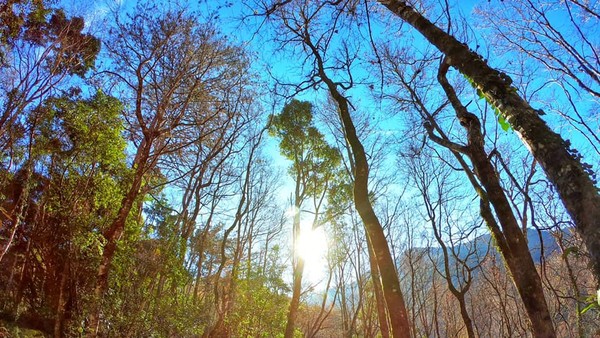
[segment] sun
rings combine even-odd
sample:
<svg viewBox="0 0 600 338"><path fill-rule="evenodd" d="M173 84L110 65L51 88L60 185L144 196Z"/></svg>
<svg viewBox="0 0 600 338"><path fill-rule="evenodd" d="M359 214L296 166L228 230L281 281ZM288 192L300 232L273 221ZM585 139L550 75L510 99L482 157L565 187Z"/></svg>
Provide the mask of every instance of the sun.
<svg viewBox="0 0 600 338"><path fill-rule="evenodd" d="M316 282L323 278L327 267L327 263L326 259L328 248L328 243L326 234L322 227L315 229L311 229L310 227L306 227L301 230L296 247L297 253L305 262L304 269L304 273L309 281Z"/></svg>

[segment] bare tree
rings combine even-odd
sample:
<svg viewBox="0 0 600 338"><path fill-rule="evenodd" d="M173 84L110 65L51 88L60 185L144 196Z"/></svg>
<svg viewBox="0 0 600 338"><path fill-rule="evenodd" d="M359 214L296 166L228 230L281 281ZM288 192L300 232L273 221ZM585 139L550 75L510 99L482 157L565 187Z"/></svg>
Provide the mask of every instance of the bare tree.
<svg viewBox="0 0 600 338"><path fill-rule="evenodd" d="M160 157L172 150L171 133L176 132L190 114L211 114L229 110L228 102L219 97L217 92L211 92L219 83L234 82L243 75L240 50L223 44L209 24L201 24L183 8L162 12L148 3L137 6L126 21L116 13L112 39L106 45L114 67L105 71L114 82L116 90L123 91L134 112L123 117L129 122L129 134L137 149L131 166L133 173L131 181L122 200L121 206L115 219L103 232L106 243L98 270L95 292L95 300L98 304L89 317L89 334L94 337L98 333L101 309L99 305L107 288L109 270L128 217L138 197L145 194L144 180L157 173L155 169Z"/></svg>
<svg viewBox="0 0 600 338"><path fill-rule="evenodd" d="M512 85L512 80L503 73L493 68L478 54L452 36L439 28L404 1L394 0L380 1L388 10L412 26L430 42L446 55L448 65L454 67L471 80L486 99L499 111L502 116L512 127L529 149L557 190L567 210L573 219L592 256L595 273L600 284L600 231L596 220L600 218L600 195L592 177L589 165L582 163L580 155L558 134L551 130L539 115L540 111L533 108L518 93Z"/></svg>
<svg viewBox="0 0 600 338"><path fill-rule="evenodd" d="M450 177L447 166L443 164L433 165L428 158L420 159L428 155L421 153L419 157L410 158L409 170L413 172L415 183L421 194L425 209L425 217L431 224L434 237L441 250L441 257L435 255L431 256L433 267L445 280L449 291L456 299L459 305L461 317L468 337L475 337L473 321L468 309L466 296L474 282L474 271L479 267L480 263L476 256L477 252L477 245L476 241L470 244L468 242L479 226L468 226L461 230L461 225L457 225L454 215L462 215L461 219L466 223L465 212L458 210L452 210L452 198L450 191L460 191L459 187ZM440 272L439 265L443 267Z"/></svg>
<svg viewBox="0 0 600 338"><path fill-rule="evenodd" d="M492 205L502 227L502 233L493 232L494 236L505 259L529 315L535 334L541 337L553 337L555 333L543 291L541 280L535 266L524 235L519 226L495 170L484 149L484 139L481 133L481 124L475 115L468 112L458 99L454 90L447 80L445 74L449 66L443 61L438 74L438 79L456 113L461 125L467 129L468 146L464 147L450 142L435 135L431 124L426 124L429 136L436 142L455 151L464 153L468 156L475 168L475 173L485 190L488 201ZM493 216L486 211L482 211L482 215L488 224Z"/></svg>

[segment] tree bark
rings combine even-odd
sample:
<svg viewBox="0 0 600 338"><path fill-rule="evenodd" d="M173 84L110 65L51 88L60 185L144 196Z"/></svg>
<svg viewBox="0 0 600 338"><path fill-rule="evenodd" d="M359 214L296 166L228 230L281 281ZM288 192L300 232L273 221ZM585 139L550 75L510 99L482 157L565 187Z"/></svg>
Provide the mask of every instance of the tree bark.
<svg viewBox="0 0 600 338"><path fill-rule="evenodd" d="M304 260L299 257L296 265L293 270L293 292L287 316L287 320L284 338L294 338L295 323L299 307L301 290L301 286L304 267Z"/></svg>
<svg viewBox="0 0 600 338"><path fill-rule="evenodd" d="M63 337L64 322L66 309L67 295L65 295L69 292L66 288L67 283L70 272L70 263L68 260L63 263L64 265L62 270L59 284L58 295L57 299L56 312L54 318L54 337L57 338Z"/></svg>
<svg viewBox="0 0 600 338"><path fill-rule="evenodd" d="M380 3L413 27L442 52L447 56L449 64L457 69L472 81L491 104L498 108L503 117L512 127L544 170L549 180L555 187L567 211L573 220L589 251L597 283L600 282L600 214L600 195L594 181L590 176L591 172L588 165L581 162L581 156L574 150L570 148L570 142L551 130L539 116L541 112L531 107L528 102L518 94L516 88L511 86L511 79L504 74L490 67L484 59L465 44L461 43L452 36L440 29L427 19L417 12L404 1L394 0L379 0Z"/></svg>
<svg viewBox="0 0 600 338"><path fill-rule="evenodd" d="M401 292L399 281L394 262L393 262L387 241L382 228L369 200L368 191L368 166L364 150L357 137L355 131L346 133L352 147L356 163L356 169L354 191L354 197L356 208L364 223L367 234L367 239L371 243L379 271L384 295L390 319L392 335L394 337L410 337L410 326L402 293ZM345 128L354 128L346 106L346 111L341 113Z"/></svg>

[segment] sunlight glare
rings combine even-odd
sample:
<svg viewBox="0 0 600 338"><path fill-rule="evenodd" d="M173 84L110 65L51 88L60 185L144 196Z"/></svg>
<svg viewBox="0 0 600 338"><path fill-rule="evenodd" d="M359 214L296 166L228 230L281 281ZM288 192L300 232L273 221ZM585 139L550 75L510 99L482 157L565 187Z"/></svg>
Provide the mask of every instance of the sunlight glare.
<svg viewBox="0 0 600 338"><path fill-rule="evenodd" d="M298 239L297 246L297 253L305 262L305 274L308 280L312 282L319 282L324 276L327 266L326 257L328 249L327 237L322 227L313 230L308 227L302 229L301 233Z"/></svg>
<svg viewBox="0 0 600 338"><path fill-rule="evenodd" d="M285 216L289 218L293 218L298 212L298 209L294 206L292 206L286 210L285 215Z"/></svg>

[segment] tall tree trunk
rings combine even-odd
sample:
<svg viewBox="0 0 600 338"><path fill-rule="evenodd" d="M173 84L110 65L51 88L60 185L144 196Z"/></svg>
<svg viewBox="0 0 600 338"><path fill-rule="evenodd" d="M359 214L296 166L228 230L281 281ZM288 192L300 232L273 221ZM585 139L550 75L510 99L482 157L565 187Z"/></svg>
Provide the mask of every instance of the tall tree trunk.
<svg viewBox="0 0 600 338"><path fill-rule="evenodd" d="M63 263L64 265L61 274L59 285L58 296L54 321L54 337L57 338L63 337L64 321L66 309L67 295L69 292L66 288L67 283L70 272L70 262L68 259Z"/></svg>
<svg viewBox="0 0 600 338"><path fill-rule="evenodd" d="M383 229L372 207L368 193L368 182L369 168L364 148L358 137L350 115L348 102L338 91L335 84L326 76L322 67L320 67L320 77L326 83L333 98L338 104L341 119L346 133L346 137L351 147L355 163L354 178L354 199L357 211L361 217L367 234L367 239L372 247L379 270L383 292L390 319L392 337L410 338L410 326L403 296L400 287L398 276Z"/></svg>
<svg viewBox="0 0 600 338"><path fill-rule="evenodd" d="M470 315L467 309L466 301L463 293L456 299L458 299L460 308L461 317L465 326L467 333L467 337L471 338L475 338L476 336L473 327L473 323L470 317Z"/></svg>
<svg viewBox="0 0 600 338"><path fill-rule="evenodd" d="M395 265L390 252L389 247L382 228L369 200L368 191L368 167L364 150L357 137L355 131L352 137L350 132L348 136L353 149L356 163L356 173L354 191L354 199L357 210L363 221L367 234L367 240L371 243L379 271L384 295L390 319L392 335L394 337L410 337L410 328L404 300L400 287L398 276ZM348 123L352 123L350 119L349 112L346 110L343 117L345 128L349 128Z"/></svg>
<svg viewBox="0 0 600 338"><path fill-rule="evenodd" d="M383 295L383 291L381 283L381 279L374 252L370 242L368 240L367 243L369 254L369 264L371 271L373 286L376 302L377 312L380 330L383 338L389 338L389 334L388 315L387 310L385 306L385 301Z"/></svg>
<svg viewBox="0 0 600 338"><path fill-rule="evenodd" d="M293 290L292 297L289 308L287 316L287 320L284 338L294 338L295 323L299 307L301 290L301 286L304 267L304 260L299 257L296 265L293 270Z"/></svg>
<svg viewBox="0 0 600 338"><path fill-rule="evenodd" d="M97 271L96 283L94 291L94 301L88 320L88 337L96 337L98 334L102 299L108 287L108 278L110 269L117 247L117 243L124 231L127 218L137 197L139 196L140 189L142 185L143 177L146 171L152 143L149 139L144 139L136 155L133 165L135 171L133 181L129 190L122 200L121 205L116 217L103 235L105 239L106 243L104 247L100 264Z"/></svg>
<svg viewBox="0 0 600 338"><path fill-rule="evenodd" d="M565 207L572 218L590 253L597 284L600 280L600 210L600 195L590 175L589 169L581 163L578 152L570 148L570 143L549 128L539 115L540 111L533 109L526 100L522 98L511 84L511 79L504 74L490 67L482 57L447 33L437 27L427 19L417 12L404 1L394 0L379 0L380 3L412 26L448 57L448 63L457 69L472 81L491 104L498 108L503 117L512 127L544 170L548 178L556 188Z"/></svg>
<svg viewBox="0 0 600 338"><path fill-rule="evenodd" d="M399 279L383 229L369 199L368 184L369 168L367 158L362 144L359 139L349 111L349 102L339 91L336 84L327 74L325 65L320 51L311 40L309 35L305 35L302 42L310 51L315 59L315 70L321 80L326 86L332 98L336 101L347 141L350 145L354 162L354 187L353 192L355 205L364 225L367 238L372 246L376 262L379 269L383 292L390 319L392 337L410 338L410 326L403 296L400 287Z"/></svg>
<svg viewBox="0 0 600 338"><path fill-rule="evenodd" d="M438 317L438 294L436 282L436 273L435 269L432 269L432 278L433 302L433 316L432 314L433 319L433 323L436 335L436 337L442 337L440 333L440 325Z"/></svg>
<svg viewBox="0 0 600 338"><path fill-rule="evenodd" d="M468 144L465 148L455 144L448 144L434 135L431 126L426 126L430 136L433 140L443 145L445 144L453 149L461 151L469 157L475 169L475 173L485 190L487 198L493 207L503 231L496 229L491 211L487 211L484 218L492 230L494 236L497 241L500 252L505 260L524 305L531 323L533 332L536 337L556 337L555 332L543 291L541 279L537 271L526 241L505 194L495 169L488 157L484 147L484 138L481 132L481 125L477 116L469 112L460 102L453 88L446 79L446 75L449 65L445 62L441 65L438 75L438 79L455 111L460 124L467 130Z"/></svg>
<svg viewBox="0 0 600 338"><path fill-rule="evenodd" d="M293 267L293 277L292 298L288 309L287 320L284 338L294 338L295 323L299 306L300 300L302 279L304 267L304 260L297 252L297 241L300 234L300 205L301 207L299 192L301 183L299 177L296 180L296 188L294 205L295 209L293 223L293 239L294 243L293 248L293 254L295 257L295 263Z"/></svg>
<svg viewBox="0 0 600 338"><path fill-rule="evenodd" d="M343 280L343 267L340 267L338 274L337 287L341 289L340 302L340 308L342 324L343 336L345 338L352 338L352 333L350 328L348 307L346 297L346 291L345 284Z"/></svg>

